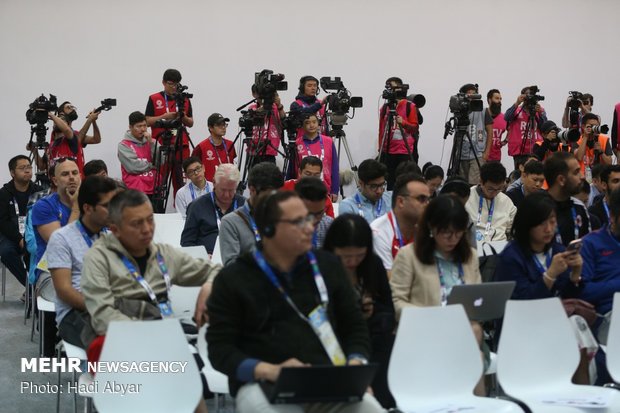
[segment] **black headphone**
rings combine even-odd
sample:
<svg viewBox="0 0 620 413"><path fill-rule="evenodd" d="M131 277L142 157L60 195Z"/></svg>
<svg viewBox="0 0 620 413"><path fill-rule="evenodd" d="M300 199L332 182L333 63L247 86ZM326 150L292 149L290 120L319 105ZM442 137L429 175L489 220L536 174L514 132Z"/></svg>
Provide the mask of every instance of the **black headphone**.
<svg viewBox="0 0 620 413"><path fill-rule="evenodd" d="M271 238L275 236L276 232L276 228L275 223L269 223L263 226L262 226L265 221L267 216L270 211L277 207L274 195L279 192L276 190L270 190L269 194L260 203L257 207L254 212L255 218L259 232L264 238Z"/></svg>
<svg viewBox="0 0 620 413"><path fill-rule="evenodd" d="M312 80L316 82L317 84L317 90L316 94L317 96L320 92L319 82L318 79L313 76L309 75L308 75L301 77L298 89L299 90L299 94L303 95L304 93L305 83L308 81Z"/></svg>

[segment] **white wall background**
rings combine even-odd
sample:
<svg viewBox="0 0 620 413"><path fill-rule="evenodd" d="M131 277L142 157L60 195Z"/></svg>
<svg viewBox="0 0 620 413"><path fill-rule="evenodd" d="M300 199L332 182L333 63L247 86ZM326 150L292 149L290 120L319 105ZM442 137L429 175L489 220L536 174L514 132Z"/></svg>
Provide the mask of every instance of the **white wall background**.
<svg viewBox="0 0 620 413"><path fill-rule="evenodd" d="M302 1L294 0L231 1L93 0L0 0L0 140L0 182L10 179L6 165L11 156L24 152L30 131L24 115L29 103L42 93L58 95L59 102L70 99L78 108L80 119L74 123L80 127L87 112L106 97L118 98L118 106L100 116L103 143L85 148L86 160L101 158L107 162L112 176L121 176L115 148L127 127L127 115L134 110L144 111L149 94L161 90L162 71L171 66L180 70L193 96L195 126L189 131L195 144L208 136L206 119L211 112L220 112L232 119L229 134L237 133L235 108L251 98L249 89L255 71L267 68L286 74L290 89L281 94L286 107L295 96L298 80L302 75L340 76L354 95L363 96L364 106L346 129L356 164L375 154L378 100L386 77L396 74L412 85L412 91L427 95L420 147L421 161L440 162L444 142L442 138L449 96L465 83L479 83L482 94L492 87L502 90L506 110L524 85L538 84L550 119L559 124L568 89L591 93L595 96L594 110L610 125L613 106L620 98L618 42L620 38L620 0L509 1L499 0L385 0L381 1L327 0ZM449 137L442 165L447 166L451 146Z"/></svg>

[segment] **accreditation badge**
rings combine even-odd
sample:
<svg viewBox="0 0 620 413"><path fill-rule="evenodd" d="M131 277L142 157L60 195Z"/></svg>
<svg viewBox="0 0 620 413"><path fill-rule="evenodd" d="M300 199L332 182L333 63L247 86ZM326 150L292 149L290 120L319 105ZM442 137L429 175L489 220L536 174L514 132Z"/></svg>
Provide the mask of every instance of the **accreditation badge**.
<svg viewBox="0 0 620 413"><path fill-rule="evenodd" d="M171 305L169 300L164 302L159 302L158 305L163 319L173 317L173 313Z"/></svg>
<svg viewBox="0 0 620 413"><path fill-rule="evenodd" d="M25 232L25 226L26 216L18 216L18 223L19 231L22 236L24 236Z"/></svg>
<svg viewBox="0 0 620 413"><path fill-rule="evenodd" d="M320 305L309 314L309 320L312 327L322 344L333 364L337 366L341 366L346 364L346 358L342 350L328 318L325 306Z"/></svg>

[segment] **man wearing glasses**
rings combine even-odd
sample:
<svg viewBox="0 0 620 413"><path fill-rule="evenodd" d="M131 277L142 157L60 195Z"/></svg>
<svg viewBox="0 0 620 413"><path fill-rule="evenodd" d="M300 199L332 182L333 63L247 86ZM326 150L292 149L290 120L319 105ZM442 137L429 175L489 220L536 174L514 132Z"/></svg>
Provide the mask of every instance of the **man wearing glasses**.
<svg viewBox="0 0 620 413"><path fill-rule="evenodd" d="M391 192L386 192L388 171L385 165L373 159L367 159L360 164L358 170L359 185L358 192L353 196L343 200L339 205L339 214L351 213L363 216L369 224L376 219L386 214L391 208L392 199Z"/></svg>
<svg viewBox="0 0 620 413"><path fill-rule="evenodd" d="M180 129L182 132L182 150L176 152L176 161L173 167L173 177L172 181L175 194L183 184L183 180L181 164L182 160L190 157L189 144L189 135L186 128L192 127L194 123L191 102L188 98L185 98L182 104L183 108L182 118L178 109L179 103L176 101L177 97L177 87L182 79L181 73L175 69L167 69L163 75L162 84L165 90L152 94L149 98L145 112L147 125L151 128L152 137L162 144L162 135L165 129L155 126L157 121L169 121L180 120L181 124L181 128L173 128L171 131L173 135L172 144L175 144L175 139L176 135Z"/></svg>
<svg viewBox="0 0 620 413"><path fill-rule="evenodd" d="M34 193L44 189L32 181L32 166L28 157L23 155L18 155L9 160L9 169L12 179L0 189L0 255L2 262L23 286L26 286L27 265L29 258L26 248L24 236L28 199Z"/></svg>
<svg viewBox="0 0 620 413"><path fill-rule="evenodd" d="M187 184L180 188L175 197L175 207L184 219L185 218L188 205L197 198L209 193L213 190L213 183L206 180L203 166L199 158L193 156L183 160L183 168L185 175L189 180Z"/></svg>
<svg viewBox="0 0 620 413"><path fill-rule="evenodd" d="M222 164L233 163L237 155L232 141L225 139L229 119L218 113L213 113L208 118L207 123L210 135L209 137L198 144L192 152L192 156L200 159L205 170L204 174L207 181L213 182L213 178L217 166Z"/></svg>
<svg viewBox="0 0 620 413"><path fill-rule="evenodd" d="M401 248L413 242L417 224L430 200L431 192L422 176L412 173L407 173L397 177L391 199L391 210L371 223L373 234L373 245L374 251L381 259L385 269L390 276L394 259Z"/></svg>
<svg viewBox="0 0 620 413"><path fill-rule="evenodd" d="M470 196L465 206L468 213L476 228L476 238L477 242L507 240L516 212L516 208L510 198L502 192L504 190L506 178L506 170L502 164L498 162L489 162L482 165L480 172L480 184L472 187L470 191Z"/></svg>
<svg viewBox="0 0 620 413"><path fill-rule="evenodd" d="M305 177L300 179L295 187L295 191L302 200L309 212L309 216L313 217L314 232L312 239L312 244L313 248L317 249L322 247L327 232L334 219L326 214L326 206L325 201L328 197L327 189L322 180L317 177Z"/></svg>

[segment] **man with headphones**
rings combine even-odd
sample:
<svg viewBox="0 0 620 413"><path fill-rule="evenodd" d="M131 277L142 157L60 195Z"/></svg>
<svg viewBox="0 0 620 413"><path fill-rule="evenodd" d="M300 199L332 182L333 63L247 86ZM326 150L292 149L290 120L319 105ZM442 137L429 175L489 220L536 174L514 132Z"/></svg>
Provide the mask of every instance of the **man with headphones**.
<svg viewBox="0 0 620 413"><path fill-rule="evenodd" d="M327 120L325 116L325 106L327 102L327 98L320 100L316 97L320 92L318 79L310 75L301 77L298 91L300 92L290 106L290 112L301 120L303 116L312 113L316 114L319 120L322 134L329 135L329 130ZM303 135L303 128L299 127L297 131L297 138Z"/></svg>
<svg viewBox="0 0 620 413"><path fill-rule="evenodd" d="M283 367L300 367L316 365L353 365L366 364L370 346L367 328L342 264L336 257L319 250L312 250L313 218L297 194L287 191L274 191L260 196L255 205L255 219L262 241L258 249L244 255L221 271L217 277L207 304L210 324L207 334L210 361L215 368L228 376L231 394L236 397L236 407L238 412L281 412L278 407L269 403L258 381L276 382ZM321 411L340 412L383 412L377 401L367 393L360 402L346 403L321 403ZM289 407L302 411L314 411L320 406L312 404Z"/></svg>

